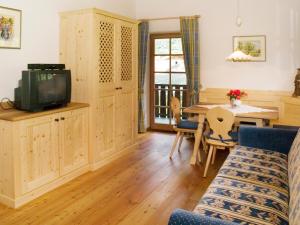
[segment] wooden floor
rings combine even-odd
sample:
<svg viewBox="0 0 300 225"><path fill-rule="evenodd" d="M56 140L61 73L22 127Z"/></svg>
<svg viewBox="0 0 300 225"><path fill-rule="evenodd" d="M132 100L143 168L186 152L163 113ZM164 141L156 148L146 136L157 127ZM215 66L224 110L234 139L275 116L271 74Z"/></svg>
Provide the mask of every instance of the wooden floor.
<svg viewBox="0 0 300 225"><path fill-rule="evenodd" d="M126 225L166 225L171 212L176 208L181 208L192 210L209 185L228 153L219 151L215 165L211 167L207 178L202 178L204 166L203 164L193 167L189 165L189 160L192 150L192 140L184 140L181 153L175 152L173 160L169 160L168 155L172 142L175 138L174 134L158 133L150 133L141 138L137 146L121 158L99 170L95 172L90 172L16 210L0 205L0 225L8 225L12 224L21 225L25 224L44 225L111 225L115 224Z"/></svg>

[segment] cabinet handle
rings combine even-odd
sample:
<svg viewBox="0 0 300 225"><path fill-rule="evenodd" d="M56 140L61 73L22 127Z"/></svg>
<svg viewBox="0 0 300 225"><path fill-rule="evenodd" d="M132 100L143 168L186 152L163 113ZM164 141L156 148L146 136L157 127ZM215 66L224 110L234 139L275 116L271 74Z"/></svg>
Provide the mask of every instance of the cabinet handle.
<svg viewBox="0 0 300 225"><path fill-rule="evenodd" d="M53 121L58 122L59 122L59 118L58 120L57 118Z"/></svg>
<svg viewBox="0 0 300 225"><path fill-rule="evenodd" d="M61 117L61 120L65 120L65 117Z"/></svg>

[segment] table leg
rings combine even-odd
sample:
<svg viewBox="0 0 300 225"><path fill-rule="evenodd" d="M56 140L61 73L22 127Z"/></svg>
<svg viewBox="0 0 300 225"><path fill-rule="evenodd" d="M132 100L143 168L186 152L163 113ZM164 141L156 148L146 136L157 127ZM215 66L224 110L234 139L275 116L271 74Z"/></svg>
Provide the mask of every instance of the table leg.
<svg viewBox="0 0 300 225"><path fill-rule="evenodd" d="M196 132L195 133L195 141L194 146L193 153L191 157L190 162L191 165L195 165L197 161L197 154L199 150L199 146L201 141L203 131L203 127L205 119L205 115L203 115L199 114L198 121L198 128ZM201 161L201 158L199 158L199 161Z"/></svg>
<svg viewBox="0 0 300 225"><path fill-rule="evenodd" d="M256 123L256 126L262 128L260 127L264 127L264 123L263 119L258 119Z"/></svg>

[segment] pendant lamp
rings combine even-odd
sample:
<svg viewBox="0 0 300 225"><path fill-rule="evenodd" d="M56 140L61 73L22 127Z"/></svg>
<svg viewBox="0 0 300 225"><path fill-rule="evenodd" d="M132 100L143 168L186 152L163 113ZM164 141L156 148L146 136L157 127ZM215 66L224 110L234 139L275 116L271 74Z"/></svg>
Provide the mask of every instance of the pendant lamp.
<svg viewBox="0 0 300 225"><path fill-rule="evenodd" d="M246 62L251 61L252 57L252 56L246 54L239 49L235 49L234 52L229 55L226 59L226 61L235 62ZM240 4L239 0L237 0L237 10L236 21L236 25L238 28L242 26L242 19L240 15Z"/></svg>

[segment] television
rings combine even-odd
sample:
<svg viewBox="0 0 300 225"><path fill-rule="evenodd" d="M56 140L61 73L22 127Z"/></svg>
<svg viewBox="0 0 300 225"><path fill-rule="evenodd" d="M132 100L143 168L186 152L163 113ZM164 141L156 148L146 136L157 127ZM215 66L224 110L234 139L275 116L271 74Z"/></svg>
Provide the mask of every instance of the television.
<svg viewBox="0 0 300 225"><path fill-rule="evenodd" d="M22 71L22 78L19 82L19 87L15 88L15 100L14 104L17 109L32 112L36 112L54 108L66 106L70 102L71 98L71 71L63 69L62 64L57 64L61 66L56 67L52 64L47 67L44 63L42 67L38 66L40 64L31 64L27 66L30 70ZM31 65L38 65L34 66Z"/></svg>

